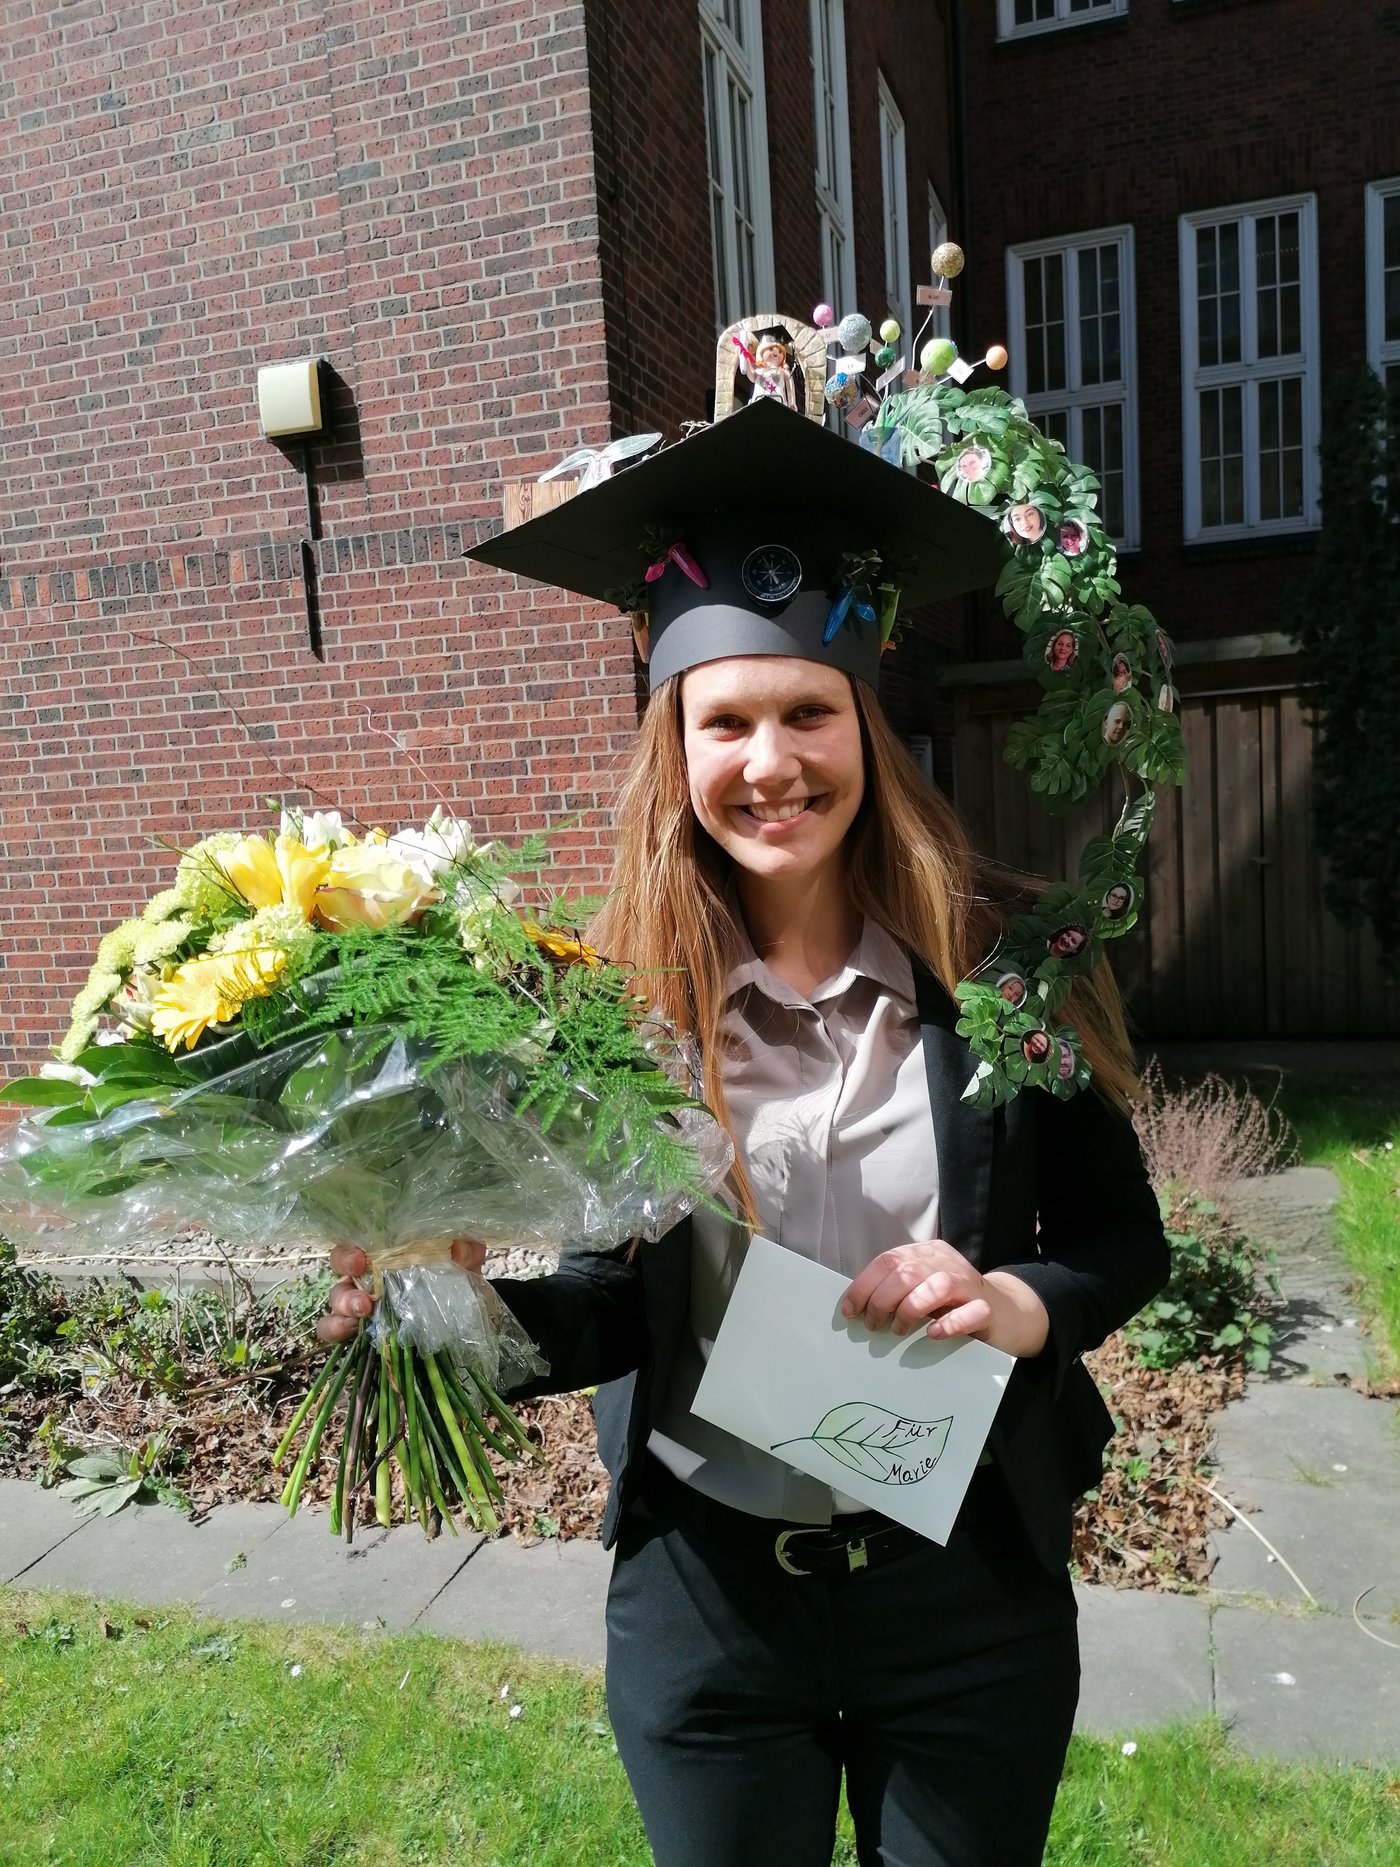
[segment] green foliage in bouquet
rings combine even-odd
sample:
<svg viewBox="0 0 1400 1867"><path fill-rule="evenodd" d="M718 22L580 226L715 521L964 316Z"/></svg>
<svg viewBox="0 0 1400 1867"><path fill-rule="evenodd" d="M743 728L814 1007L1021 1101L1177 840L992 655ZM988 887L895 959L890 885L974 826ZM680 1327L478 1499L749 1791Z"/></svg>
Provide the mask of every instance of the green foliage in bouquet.
<svg viewBox="0 0 1400 1867"><path fill-rule="evenodd" d="M1144 891L1138 865L1151 823L1154 784L1182 781L1184 765L1170 644L1147 609L1122 602L1114 549L1098 513L1099 481L1031 422L1022 403L996 387L970 391L944 379L889 396L873 425L874 445L883 449L897 432L903 465L931 467L942 490L1002 526L1014 552L996 585L1004 610L1023 636L1023 657L1045 694L1035 714L1010 728L1005 754L1051 811L1063 811L1088 796L1112 769L1122 775L1126 802L1114 831L1085 848L1078 886L1057 886L1011 922L1004 944L957 993L962 1015L958 1027L980 1060L965 1095L982 1107L998 1104L1031 1085L1068 1097L1087 1084L1090 1072L1072 1025L1055 1022L1076 978L1093 968L1107 942L1128 931L1139 915Z"/></svg>

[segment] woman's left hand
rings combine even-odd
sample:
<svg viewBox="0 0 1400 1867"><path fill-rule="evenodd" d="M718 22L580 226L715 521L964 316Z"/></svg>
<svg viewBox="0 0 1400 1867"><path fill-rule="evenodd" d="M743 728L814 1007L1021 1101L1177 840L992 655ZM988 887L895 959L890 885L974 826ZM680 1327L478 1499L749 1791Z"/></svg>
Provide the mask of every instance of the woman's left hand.
<svg viewBox="0 0 1400 1867"><path fill-rule="evenodd" d="M1012 1273L993 1271L984 1275L946 1241L931 1239L887 1250L875 1258L852 1282L841 1302L841 1313L850 1320L861 1316L872 1333L889 1326L900 1336L923 1324L930 1338L972 1336L1023 1359L1039 1354L1048 1341L1049 1321L1044 1305L1032 1289Z"/></svg>

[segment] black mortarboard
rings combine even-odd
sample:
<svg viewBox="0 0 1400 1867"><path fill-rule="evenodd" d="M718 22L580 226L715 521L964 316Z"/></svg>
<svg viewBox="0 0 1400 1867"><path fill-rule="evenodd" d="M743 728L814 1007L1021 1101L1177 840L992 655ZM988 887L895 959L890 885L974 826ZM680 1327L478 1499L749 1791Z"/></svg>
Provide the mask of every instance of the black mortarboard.
<svg viewBox="0 0 1400 1867"><path fill-rule="evenodd" d="M758 396L731 415L512 529L480 541L465 555L517 575L627 608L646 606L650 623L650 676L653 686L698 663L730 656L774 653L821 661L876 683L882 643L881 592L894 587L906 608L989 585L999 574L1007 550L995 523L883 459L769 397Z"/></svg>

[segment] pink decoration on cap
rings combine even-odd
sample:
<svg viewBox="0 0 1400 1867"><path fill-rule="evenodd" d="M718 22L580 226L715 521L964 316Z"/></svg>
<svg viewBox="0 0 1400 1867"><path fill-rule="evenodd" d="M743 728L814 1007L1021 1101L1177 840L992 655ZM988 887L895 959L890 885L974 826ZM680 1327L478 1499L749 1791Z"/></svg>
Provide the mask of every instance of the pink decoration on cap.
<svg viewBox="0 0 1400 1867"><path fill-rule="evenodd" d="M708 589L708 581L694 557L682 543L677 541L672 543L664 555L648 567L645 572L645 581L649 584L660 579L670 562L674 562L691 582L701 589Z"/></svg>
<svg viewBox="0 0 1400 1867"><path fill-rule="evenodd" d="M835 311L829 304L821 303L816 306L812 314L813 324L819 328L828 328L835 323Z"/></svg>

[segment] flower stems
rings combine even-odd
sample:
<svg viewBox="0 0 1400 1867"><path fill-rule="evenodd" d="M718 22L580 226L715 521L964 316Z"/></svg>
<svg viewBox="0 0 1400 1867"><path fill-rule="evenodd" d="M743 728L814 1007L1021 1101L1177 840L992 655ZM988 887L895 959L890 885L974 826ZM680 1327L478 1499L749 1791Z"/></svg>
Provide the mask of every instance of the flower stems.
<svg viewBox="0 0 1400 1867"><path fill-rule="evenodd" d="M463 1514L475 1529L492 1535L500 1526L494 1505L503 1495L487 1450L504 1459L543 1458L519 1420L481 1375L444 1352L424 1352L401 1341L390 1298L384 1296L373 1330L363 1326L350 1341L333 1349L297 1408L272 1460L278 1466L309 1421L309 1429L282 1493L282 1504L295 1515L306 1479L334 1413L343 1410L330 1512L330 1530L352 1541L359 1493L371 1493L375 1521L389 1527L399 1498L405 1522L416 1518L429 1537L445 1522L457 1534L454 1513Z"/></svg>

